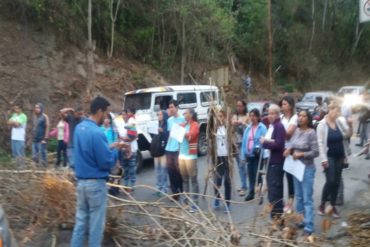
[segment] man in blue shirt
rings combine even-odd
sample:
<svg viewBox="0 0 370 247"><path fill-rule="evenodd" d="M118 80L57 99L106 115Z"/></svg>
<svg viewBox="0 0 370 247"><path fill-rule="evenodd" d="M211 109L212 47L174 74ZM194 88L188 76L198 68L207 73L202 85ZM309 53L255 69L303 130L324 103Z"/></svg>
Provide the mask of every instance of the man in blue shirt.
<svg viewBox="0 0 370 247"><path fill-rule="evenodd" d="M106 136L99 126L102 124L107 113L107 109L110 104L106 99L98 96L91 102L90 109L91 114L90 118L85 119L79 124L76 127L74 135L74 147L73 152L75 168L75 173L77 180L77 192L76 219L71 244L72 247L80 247L84 246L86 231L88 228L88 237L89 247L100 247L103 239L107 202L107 191L106 182L110 171L114 164L114 153L110 150L113 148L121 148L122 144L116 142L108 146L108 142Z"/></svg>
<svg viewBox="0 0 370 247"><path fill-rule="evenodd" d="M166 156L167 166L170 183L171 191L175 194L183 192L182 182L182 178L180 173L178 161L179 155L179 151L180 147L179 143L175 138L169 137L165 150L166 152ZM178 102L175 100L171 100L169 103L169 112L171 117L167 121L167 127L169 132L171 133L171 130L174 125L180 125L185 123L184 117L178 113ZM174 197L175 201L179 199L179 195L175 195Z"/></svg>

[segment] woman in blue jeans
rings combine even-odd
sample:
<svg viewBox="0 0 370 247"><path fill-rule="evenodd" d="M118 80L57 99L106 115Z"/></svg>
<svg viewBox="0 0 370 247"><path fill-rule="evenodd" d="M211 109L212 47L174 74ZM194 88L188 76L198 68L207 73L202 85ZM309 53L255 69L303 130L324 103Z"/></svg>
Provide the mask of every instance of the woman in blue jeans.
<svg viewBox="0 0 370 247"><path fill-rule="evenodd" d="M248 174L249 182L249 193L245 199L245 201L249 201L254 199L255 191L255 186L258 166L261 148L260 138L266 135L267 130L265 126L261 121L260 113L258 109L252 109L249 114L249 116L251 123L249 124L244 132L240 154L240 159L243 161L247 161ZM262 183L260 175L258 178L259 183Z"/></svg>
<svg viewBox="0 0 370 247"><path fill-rule="evenodd" d="M314 230L314 215L313 192L315 173L316 169L315 168L314 159L319 155L317 138L312 123L312 116L307 110L303 110L299 113L298 120L298 128L291 139L290 145L287 148L284 153L285 158L291 154L294 160L299 160L305 165L305 169L302 182L293 176L296 206L296 212L305 216L303 222L299 223L299 227L304 227L304 233L306 237L312 234Z"/></svg>

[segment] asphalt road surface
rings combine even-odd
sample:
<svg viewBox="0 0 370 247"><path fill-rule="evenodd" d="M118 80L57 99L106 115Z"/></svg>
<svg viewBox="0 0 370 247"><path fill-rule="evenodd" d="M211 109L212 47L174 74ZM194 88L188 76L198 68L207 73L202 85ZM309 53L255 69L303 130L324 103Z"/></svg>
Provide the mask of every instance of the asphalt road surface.
<svg viewBox="0 0 370 247"><path fill-rule="evenodd" d="M349 159L349 169L343 170L344 190L344 205L338 207L339 212L341 213L342 217L339 221L345 221L345 216L349 209L352 209L354 202L362 204L357 199L356 195L362 191L369 189L369 182L368 175L370 172L370 161L364 159L364 156L358 157L351 156ZM231 205L231 215L235 223L244 223L252 218L263 210L263 206L258 206L258 201L251 203L244 203L244 197L240 197L236 189L240 187L239 178L236 165L234 167L232 194L232 200L240 203ZM322 168L318 160L316 160L316 173L314 185L314 196L315 212L321 201L322 188L325 182L325 176ZM146 162L145 166L138 176L137 185L141 184L155 186L155 175L152 162ZM203 193L204 189L207 172L207 161L206 157L199 158L197 163L198 167L198 178L200 186L200 193ZM139 188L132 194L136 199L142 201L154 201L158 199L158 196L152 194L154 192L147 189ZM199 206L204 210L212 210L211 198L201 198ZM352 138L351 144L352 148L352 153L354 154L361 150L353 144L358 143L358 138ZM315 220L316 222L316 230L320 231L321 217L316 214ZM221 218L225 218L226 217L222 209L214 212ZM214 195L213 192L212 185L208 184L207 195ZM286 178L284 180L285 186L284 190L285 198L287 198ZM265 195L265 204L267 201L267 195Z"/></svg>

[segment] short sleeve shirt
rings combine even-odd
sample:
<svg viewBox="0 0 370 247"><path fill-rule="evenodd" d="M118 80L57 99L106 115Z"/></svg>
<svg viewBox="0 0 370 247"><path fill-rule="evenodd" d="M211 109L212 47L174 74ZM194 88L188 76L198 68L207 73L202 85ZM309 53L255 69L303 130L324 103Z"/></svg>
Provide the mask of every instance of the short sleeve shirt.
<svg viewBox="0 0 370 247"><path fill-rule="evenodd" d="M167 120L167 128L170 133L171 133L171 130L174 125L177 124L179 125L185 123L185 120L183 116L180 115L176 117L173 116L171 117ZM165 150L171 152L175 152L179 151L180 146L178 141L173 138L169 137Z"/></svg>
<svg viewBox="0 0 370 247"><path fill-rule="evenodd" d="M11 140L24 141L25 141L26 128L27 122L27 116L23 113L18 114L14 113L11 117L10 120L18 123L21 125L18 127L12 127L11 134Z"/></svg>
<svg viewBox="0 0 370 247"><path fill-rule="evenodd" d="M285 115L281 115L281 122L285 129L287 132L287 130L289 127L290 126L297 126L298 124L298 116L297 114L293 114L291 118L289 119L285 117L283 116ZM286 140L285 145L285 147L287 147L291 146L290 140Z"/></svg>

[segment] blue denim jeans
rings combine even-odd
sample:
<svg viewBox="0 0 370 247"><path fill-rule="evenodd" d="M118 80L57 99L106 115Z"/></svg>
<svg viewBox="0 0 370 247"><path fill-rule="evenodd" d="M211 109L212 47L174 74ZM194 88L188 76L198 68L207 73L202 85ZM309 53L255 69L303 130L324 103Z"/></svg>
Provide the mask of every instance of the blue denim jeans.
<svg viewBox="0 0 370 247"><path fill-rule="evenodd" d="M313 196L314 188L313 190L315 174L316 170L314 166L306 166L302 182L293 176L294 185L295 193L296 208L296 212L305 216L303 221L304 225L304 230L309 233L312 233L314 230L314 211Z"/></svg>
<svg viewBox="0 0 370 247"><path fill-rule="evenodd" d="M156 178L156 188L162 192L165 193L167 193L168 189L168 174L166 161L166 157L164 154L163 156L154 158L154 162Z"/></svg>
<svg viewBox="0 0 370 247"><path fill-rule="evenodd" d="M69 167L73 169L74 167L73 151L73 147L72 146L68 146L67 149L67 158L69 165Z"/></svg>
<svg viewBox="0 0 370 247"><path fill-rule="evenodd" d="M237 154L236 157L235 157L238 168L240 179L240 188L244 190L247 190L247 181L248 171L246 166L246 162L241 160L239 154ZM239 152L241 148L241 144L238 144Z"/></svg>
<svg viewBox="0 0 370 247"><path fill-rule="evenodd" d="M47 156L46 143L37 142L33 142L32 145L32 160L37 163L41 163L42 165L46 167L47 165Z"/></svg>
<svg viewBox="0 0 370 247"><path fill-rule="evenodd" d="M71 242L71 247L80 247L85 246L84 244L86 235L86 231L88 228L88 239L89 247L100 247L102 242L105 225L107 202L107 193L106 180L102 179L92 179L88 180L78 180L77 185L77 204L75 224Z"/></svg>
<svg viewBox="0 0 370 247"><path fill-rule="evenodd" d="M121 161L122 168L124 169L124 176L123 181L124 179L124 185L132 187L135 186L136 182L136 170L137 166L136 161L137 156L136 154L132 154L132 156L128 159L122 158ZM124 155L121 156L124 157Z"/></svg>
<svg viewBox="0 0 370 247"><path fill-rule="evenodd" d="M11 144L12 154L13 159L15 159L17 167L18 168L24 165L25 149L25 141L15 140L11 140Z"/></svg>

